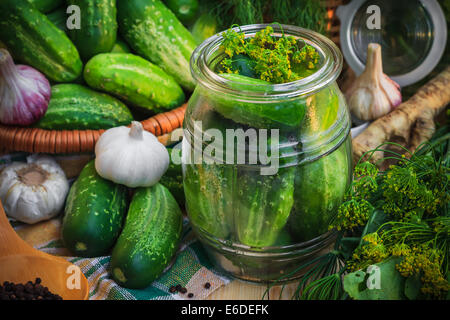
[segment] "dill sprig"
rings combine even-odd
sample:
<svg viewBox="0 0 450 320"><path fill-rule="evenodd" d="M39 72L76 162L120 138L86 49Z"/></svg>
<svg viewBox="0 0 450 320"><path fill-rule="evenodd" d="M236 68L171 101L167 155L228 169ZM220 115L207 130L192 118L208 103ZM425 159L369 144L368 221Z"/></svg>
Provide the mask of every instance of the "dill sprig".
<svg viewBox="0 0 450 320"><path fill-rule="evenodd" d="M450 134L445 134L418 147L414 153L394 143L386 143L363 155L354 170L354 180L350 187L345 200L334 219L333 226L340 231L333 251L315 259L299 283L292 299L341 299L346 296L342 283L342 278L346 273L363 269L371 265L382 262L392 257L401 257L401 261L394 266L400 275L406 278L413 277L419 279L422 285L420 291L423 297L437 299L445 298L449 290L450 220L449 204L450 200ZM393 159L398 162L385 171L379 171L376 165L362 159L370 160L375 153L381 151L387 155L381 160ZM349 250L342 241L350 239L360 243ZM394 145L405 154L382 148L388 145ZM352 239L345 236L351 235Z"/></svg>

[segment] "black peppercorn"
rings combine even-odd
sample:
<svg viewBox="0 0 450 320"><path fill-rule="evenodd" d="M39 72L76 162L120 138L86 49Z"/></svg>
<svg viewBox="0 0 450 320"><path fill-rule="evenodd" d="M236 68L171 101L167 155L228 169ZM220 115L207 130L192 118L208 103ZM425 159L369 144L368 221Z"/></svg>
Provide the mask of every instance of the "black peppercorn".
<svg viewBox="0 0 450 320"><path fill-rule="evenodd" d="M56 294L51 293L48 288L41 285L41 279L36 277L35 283L29 281L25 284L15 284L11 282L5 281L0 287L0 300L62 300L62 297Z"/></svg>
<svg viewBox="0 0 450 320"><path fill-rule="evenodd" d="M209 289L211 286L212 285L208 282L207 281L204 285L205 290L206 289Z"/></svg>
<svg viewBox="0 0 450 320"><path fill-rule="evenodd" d="M189 293L188 296L188 298L191 298L195 295L193 293Z"/></svg>
<svg viewBox="0 0 450 320"><path fill-rule="evenodd" d="M171 286L169 289L170 294L171 293L175 293L177 290L175 286Z"/></svg>

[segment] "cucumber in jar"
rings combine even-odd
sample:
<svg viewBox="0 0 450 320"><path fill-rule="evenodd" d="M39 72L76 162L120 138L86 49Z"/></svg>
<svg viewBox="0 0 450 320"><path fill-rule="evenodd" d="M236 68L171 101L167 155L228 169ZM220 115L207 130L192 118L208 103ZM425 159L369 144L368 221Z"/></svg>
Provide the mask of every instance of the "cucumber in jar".
<svg viewBox="0 0 450 320"><path fill-rule="evenodd" d="M298 167L296 172L293 210L288 223L293 236L298 241L307 241L317 237L327 232L328 228L342 201L349 184L351 168L349 165L349 154L347 151L350 147L347 145L352 142L348 138L337 150L317 160Z"/></svg>
<svg viewBox="0 0 450 320"><path fill-rule="evenodd" d="M272 175L261 175L259 171L251 171L243 169L237 179L237 198L235 222L236 234L239 242L252 247L264 247L273 245L278 238L288 219L294 202L294 189L295 167L288 168L280 168L276 174Z"/></svg>
<svg viewBox="0 0 450 320"><path fill-rule="evenodd" d="M234 165L216 164L203 164L187 164L184 169L184 185L185 195L188 200L186 202L186 208L192 223L202 229L201 231L220 239L228 239L230 235L234 210L233 203L236 175L236 169Z"/></svg>
<svg viewBox="0 0 450 320"><path fill-rule="evenodd" d="M333 152L333 146L335 141L319 146L318 149L322 155L319 159L299 165L296 171L293 211L290 216L288 224L293 237L297 241L307 241L317 237L327 232L331 221L343 199L349 185L351 178L352 163L351 158L351 140L349 135ZM335 122L338 115L338 107L342 98L335 87L331 86L314 95L311 99L301 134L304 138L316 136L318 132L327 132ZM324 143L315 139L314 144ZM304 148L308 147L304 144Z"/></svg>
<svg viewBox="0 0 450 320"><path fill-rule="evenodd" d="M306 100L302 99L286 100L285 101L275 100L268 103L261 103L249 102L248 99L238 99L232 95L214 92L214 95L208 94L213 109L224 117L237 123L251 126L257 128L277 128L296 127L300 126L304 118L306 110ZM265 81L237 74L227 74L219 75L229 81L228 84L233 90L250 90L260 92L262 96L270 89L270 83Z"/></svg>

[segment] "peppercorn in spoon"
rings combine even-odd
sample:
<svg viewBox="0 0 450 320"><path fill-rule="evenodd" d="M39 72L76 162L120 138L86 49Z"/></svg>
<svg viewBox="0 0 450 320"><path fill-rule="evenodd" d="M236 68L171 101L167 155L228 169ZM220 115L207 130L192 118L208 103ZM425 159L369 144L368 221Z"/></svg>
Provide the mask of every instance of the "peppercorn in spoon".
<svg viewBox="0 0 450 320"><path fill-rule="evenodd" d="M2 205L0 201L0 283L3 284L4 282L25 284L38 278L49 291L60 296L65 300L87 300L89 292L88 282L86 278L79 268L61 257L54 256L35 249L20 238L11 226L7 218Z"/></svg>

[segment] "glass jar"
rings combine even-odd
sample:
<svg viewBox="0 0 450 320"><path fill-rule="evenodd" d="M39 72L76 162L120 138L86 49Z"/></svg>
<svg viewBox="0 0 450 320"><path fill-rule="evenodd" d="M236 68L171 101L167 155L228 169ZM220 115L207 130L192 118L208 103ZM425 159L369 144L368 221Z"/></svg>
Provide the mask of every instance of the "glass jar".
<svg viewBox="0 0 450 320"><path fill-rule="evenodd" d="M351 151L350 122L345 100L336 83L342 67L342 56L332 41L317 33L294 26L272 25L274 31L273 36L290 35L314 47L320 55L318 70L303 79L283 84L262 84L225 77L213 71L225 56L220 47L222 35L218 34L206 40L194 52L191 58L191 70L197 85L189 101L185 116L182 149L183 174L187 213L194 230L216 267L240 279L258 282L287 281L300 277L306 269L297 270L299 266L312 260L332 247L336 234L329 226L342 200L351 180ZM268 25L259 24L239 27L248 38Z"/></svg>

